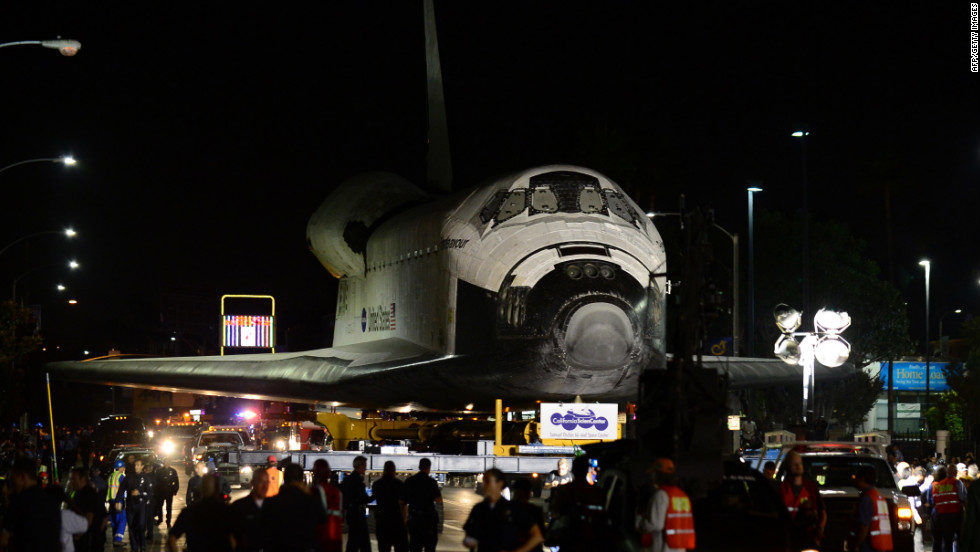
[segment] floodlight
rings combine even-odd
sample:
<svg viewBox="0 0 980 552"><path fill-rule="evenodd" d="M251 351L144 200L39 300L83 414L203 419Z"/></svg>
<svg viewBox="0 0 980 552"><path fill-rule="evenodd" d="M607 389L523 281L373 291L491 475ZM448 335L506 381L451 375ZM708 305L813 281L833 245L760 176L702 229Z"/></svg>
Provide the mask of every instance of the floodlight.
<svg viewBox="0 0 980 552"><path fill-rule="evenodd" d="M795 365L799 363L801 356L799 343L790 335L783 335L776 342L774 350L774 354L779 358L788 364Z"/></svg>
<svg viewBox="0 0 980 552"><path fill-rule="evenodd" d="M840 333L850 326L851 321L848 313L829 310L822 308L817 313L814 318L814 324L817 332L836 334Z"/></svg>
<svg viewBox="0 0 980 552"><path fill-rule="evenodd" d="M791 307L785 304L779 304L774 309L773 314L776 320L776 324L784 334L791 333L800 327L801 321L802 313Z"/></svg>
<svg viewBox="0 0 980 552"><path fill-rule="evenodd" d="M844 340L837 336L832 335L821 338L817 344L814 353L816 360L826 367L838 367L845 363L850 353L850 345Z"/></svg>

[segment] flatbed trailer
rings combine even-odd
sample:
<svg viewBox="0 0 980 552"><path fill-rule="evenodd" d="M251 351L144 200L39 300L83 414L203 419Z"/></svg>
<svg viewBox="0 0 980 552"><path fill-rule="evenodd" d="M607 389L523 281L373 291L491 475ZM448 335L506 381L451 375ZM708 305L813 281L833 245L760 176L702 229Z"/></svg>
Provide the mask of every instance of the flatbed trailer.
<svg viewBox="0 0 980 552"><path fill-rule="evenodd" d="M571 448L567 448L567 454L531 454L516 456L497 456L492 453L492 442L489 441L491 452L485 454L467 455L453 455L414 452L380 453L353 451L253 451L245 450L229 451L228 463L237 464L242 468L248 467L253 468L266 465L269 456L275 456L281 462L287 461L302 466L305 471L311 471L315 461L320 458L327 460L333 470L351 471L354 458L364 456L367 460L367 471L372 472L381 472L386 461L393 461L398 472L412 472L418 469L419 459L428 458L432 463L431 472L436 473L444 473L452 475L465 475L480 474L491 468L497 468L505 473L522 474L547 473L555 469L559 460L563 459L570 460L574 455Z"/></svg>

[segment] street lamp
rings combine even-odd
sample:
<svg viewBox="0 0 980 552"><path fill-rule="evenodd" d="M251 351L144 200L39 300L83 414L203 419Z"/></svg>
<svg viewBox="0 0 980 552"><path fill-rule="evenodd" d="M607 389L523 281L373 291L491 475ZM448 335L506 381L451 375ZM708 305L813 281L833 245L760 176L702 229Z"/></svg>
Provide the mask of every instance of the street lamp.
<svg viewBox="0 0 980 552"><path fill-rule="evenodd" d="M60 234L64 235L69 239L78 235L71 227L64 230L43 231L27 235L17 239L0 249L0 256L11 247L21 242L38 236L52 234Z"/></svg>
<svg viewBox="0 0 980 552"><path fill-rule="evenodd" d="M807 137L810 133L805 130L798 130L792 133L792 137L800 138L802 146L801 160L802 170L803 223L803 231L802 248L803 292L804 310L810 310L809 253L810 249L809 244L809 222L808 199L808 181L807 158Z"/></svg>
<svg viewBox="0 0 980 552"><path fill-rule="evenodd" d="M802 313L784 304L780 304L774 309L773 313L777 326L783 334L775 343L774 354L788 364L803 366L803 418L805 423L812 423L815 386L815 361L827 367L836 367L842 365L848 358L852 346L839 335L852 323L847 313L820 309L814 317L814 332L796 332L802 322Z"/></svg>
<svg viewBox="0 0 980 552"><path fill-rule="evenodd" d="M73 166L78 163L71 155L54 158L39 158L20 161L0 168L0 173L12 168L25 164L41 162L48 162L61 163L66 166Z"/></svg>
<svg viewBox="0 0 980 552"><path fill-rule="evenodd" d="M80 41L69 39L59 39L39 41L38 40L9 42L5 43L0 43L0 48L13 46L28 45L39 45L45 48L53 49L57 49L63 56L70 57L74 56L80 50L81 46Z"/></svg>
<svg viewBox="0 0 980 552"><path fill-rule="evenodd" d="M925 273L925 339L924 348L926 367L925 403L923 411L928 412L930 395L930 330L929 326L930 316L930 284L931 262L928 260L920 260L919 265L924 267ZM925 425L928 433L928 419L926 416Z"/></svg>
<svg viewBox="0 0 980 552"><path fill-rule="evenodd" d="M11 299L16 301L16 295L17 285L19 281L33 272L40 269L47 268L59 265L53 264L49 264L33 268L26 271L13 279L12 288L12 294ZM76 270L80 265L75 260L71 260L68 264L69 270Z"/></svg>
<svg viewBox="0 0 980 552"><path fill-rule="evenodd" d="M754 194L763 191L761 187L753 185L747 188L748 198L748 253L749 257L748 276L748 292L749 296L748 301L748 357L754 357L754 325L755 321L754 298L754 206L753 202Z"/></svg>

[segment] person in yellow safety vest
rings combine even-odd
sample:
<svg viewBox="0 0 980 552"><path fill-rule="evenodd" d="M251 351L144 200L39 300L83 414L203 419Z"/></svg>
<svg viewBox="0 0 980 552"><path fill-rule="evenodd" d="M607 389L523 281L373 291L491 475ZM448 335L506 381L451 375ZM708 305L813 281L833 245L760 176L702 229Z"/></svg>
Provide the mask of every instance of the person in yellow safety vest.
<svg viewBox="0 0 980 552"><path fill-rule="evenodd" d="M858 469L855 480L855 485L861 493L859 499L853 525L856 530L849 536L850 544L846 549L851 551L874 552L893 551L893 545L890 520L887 501L876 491L877 471L873 465L864 465Z"/></svg>
<svg viewBox="0 0 980 552"><path fill-rule="evenodd" d="M123 485L125 478L125 462L121 460L116 460L113 465L114 469L113 473L109 477L106 500L109 504L109 512L113 533L113 544L122 545L126 530L125 495L125 489Z"/></svg>
<svg viewBox="0 0 980 552"><path fill-rule="evenodd" d="M642 544L644 552L678 552L695 548L696 544L694 521L690 499L677 484L674 465L671 459L661 458L653 463L654 493L646 507L637 516L636 527L642 536Z"/></svg>
<svg viewBox="0 0 980 552"><path fill-rule="evenodd" d="M277 495L279 492L281 481L281 473L277 466L278 461L275 455L271 455L267 458L268 462L266 470L269 476L269 485L266 497L271 497Z"/></svg>

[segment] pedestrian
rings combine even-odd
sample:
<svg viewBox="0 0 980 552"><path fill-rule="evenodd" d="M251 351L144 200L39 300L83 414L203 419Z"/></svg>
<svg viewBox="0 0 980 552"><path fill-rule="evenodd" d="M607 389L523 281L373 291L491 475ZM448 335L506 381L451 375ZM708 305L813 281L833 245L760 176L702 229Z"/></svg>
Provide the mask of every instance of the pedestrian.
<svg viewBox="0 0 980 552"><path fill-rule="evenodd" d="M342 497L339 487L332 482L333 474L329 464L325 459L318 459L314 462L312 488L315 496L319 498L327 517L327 522L317 525L317 535L321 552L340 552L343 545L343 516Z"/></svg>
<svg viewBox="0 0 980 552"><path fill-rule="evenodd" d="M431 460L427 458L422 458L419 463L419 471L405 481L401 491L402 514L408 532L409 548L410 552L434 552L437 546L440 522L437 507L442 505L443 499L437 482L429 475L431 470Z"/></svg>
<svg viewBox="0 0 980 552"><path fill-rule="evenodd" d="M348 528L348 539L345 552L371 552L366 516L366 507L370 499L367 495L363 476L366 471L367 459L363 456L356 456L352 463L353 470L343 479L340 488L343 499L345 514L345 518Z"/></svg>
<svg viewBox="0 0 980 552"><path fill-rule="evenodd" d="M85 517L88 523L87 531L75 542L75 552L92 552L105 550L105 532L107 512L105 506L104 495L99 494L89 480L87 469L83 467L76 467L71 470L69 481L73 494L72 498L77 513Z"/></svg>
<svg viewBox="0 0 980 552"><path fill-rule="evenodd" d="M318 548L316 525L326 522L326 513L317 497L313 496L312 492L304 483L303 470L299 465L290 463L283 469L283 482L277 495L270 497L263 503L262 512L263 523L268 531L267 550L274 552L315 552Z"/></svg>
<svg viewBox="0 0 980 552"><path fill-rule="evenodd" d="M0 549L11 552L59 551L60 547L61 520L58 503L43 491L36 478L35 463L28 458L20 457L14 460L9 472L9 479L13 494L2 523L2 533L0 533Z"/></svg>
<svg viewBox="0 0 980 552"><path fill-rule="evenodd" d="M774 461L770 460L766 461L763 467L763 475L766 479L771 481L776 479L776 465Z"/></svg>
<svg viewBox="0 0 980 552"><path fill-rule="evenodd" d="M787 469L779 488L780 495L792 521L792 539L795 550L818 549L823 538L827 519L826 508L816 483L805 477L802 457L797 451L791 451L786 455L785 462Z"/></svg>
<svg viewBox="0 0 980 552"><path fill-rule="evenodd" d="M142 473L146 476L150 483L150 492L145 498L145 507L144 522L145 526L146 542L152 542L153 536L153 529L155 525L152 522L158 491L157 493L158 485L157 478L152 466L145 462L142 468Z"/></svg>
<svg viewBox="0 0 980 552"><path fill-rule="evenodd" d="M647 552L677 552L695 548L696 538L693 516L690 499L678 485L673 462L665 457L655 461L652 467L654 486L655 490L649 502L640 513L637 520L637 530L641 533L643 550Z"/></svg>
<svg viewBox="0 0 980 552"><path fill-rule="evenodd" d="M958 552L980 552L980 484L973 484L968 492L968 497L958 544Z"/></svg>
<svg viewBox="0 0 980 552"><path fill-rule="evenodd" d="M522 508L515 508L513 504L501 495L506 481L504 475L498 468L492 468L483 475L484 500L473 507L463 527L465 534L463 545L479 552L500 552L506 550L528 552L540 546L543 538L538 527Z"/></svg>
<svg viewBox="0 0 980 552"><path fill-rule="evenodd" d="M188 506L194 503L201 498L201 491L200 486L204 476L207 474L207 467L203 462L199 462L194 465L194 475L188 480L185 501L185 505Z"/></svg>
<svg viewBox="0 0 980 552"><path fill-rule="evenodd" d="M177 471L170 464L170 459L166 457L163 460L163 465L156 471L156 494L154 504L154 522L158 525L164 521L164 505L166 506L165 513L166 528L169 530L171 526L173 498L179 490L179 479Z"/></svg>
<svg viewBox="0 0 980 552"><path fill-rule="evenodd" d="M913 542L914 552L924 552L923 533L922 502L921 491L911 493L908 496L913 516L913 520L916 525L913 535ZM898 467L900 480L899 488L903 489L910 486L920 487L925 477L925 471L921 468L912 469L907 463L901 462Z"/></svg>
<svg viewBox="0 0 980 552"><path fill-rule="evenodd" d="M848 550L864 552L887 551L893 550L890 520L887 501L878 493L875 487L877 479L877 469L871 465L861 465L856 472L855 485L860 492L857 509L852 524L855 529L849 537Z"/></svg>
<svg viewBox="0 0 980 552"><path fill-rule="evenodd" d="M61 520L59 538L61 552L75 552L74 541L75 537L83 535L88 529L89 523L85 517L75 511L75 506L60 487L56 485L52 485L44 490L58 506Z"/></svg>
<svg viewBox="0 0 980 552"><path fill-rule="evenodd" d="M544 540L543 535L545 530L544 515L542 508L530 502L533 491L531 480L526 478L521 478L515 482L513 490L513 497L512 504L524 510L526 515L533 524L538 528L538 532L541 536L539 542L529 550L538 551L543 550L541 546ZM535 541L538 537L533 537Z"/></svg>
<svg viewBox="0 0 980 552"><path fill-rule="evenodd" d="M130 547L133 552L144 552L146 548L146 539L147 523L153 490L153 484L151 476L144 472L142 460L135 459L131 477L126 477L124 486L126 495L126 518L129 529Z"/></svg>
<svg viewBox="0 0 980 552"><path fill-rule="evenodd" d="M572 481L572 476L569 470L568 460L562 457L557 463L557 469L550 471L546 479L545 484L548 488L554 488L568 483Z"/></svg>
<svg viewBox="0 0 980 552"><path fill-rule="evenodd" d="M122 546L126 528L127 519L125 509L125 464L123 460L116 460L113 465L114 470L109 479L106 500L109 504L109 508L113 533L113 542L114 546Z"/></svg>
<svg viewBox="0 0 980 552"><path fill-rule="evenodd" d="M97 466L91 466L89 481L94 488L98 496L105 497L108 490L108 483L104 477L102 477L102 470Z"/></svg>
<svg viewBox="0 0 980 552"><path fill-rule="evenodd" d="M228 509L220 493L220 483L214 475L206 475L201 478L199 500L187 506L178 516L168 535L167 548L169 552L179 552L178 539L186 534L186 552L228 552L232 551L231 520Z"/></svg>
<svg viewBox="0 0 980 552"><path fill-rule="evenodd" d="M269 455L267 459L267 465L266 470L269 476L269 484L267 497L275 496L279 492L281 481L281 476L280 471L278 468L278 461L275 455Z"/></svg>
<svg viewBox="0 0 980 552"><path fill-rule="evenodd" d="M250 494L233 502L229 508L231 523L232 535L234 536L235 550L243 552L259 552L266 547L266 535L265 526L262 521L262 511L268 490L269 480L268 473L264 470L259 470L254 473L251 483L252 487Z"/></svg>
<svg viewBox="0 0 980 552"><path fill-rule="evenodd" d="M393 549L397 552L406 552L408 548L408 540L404 516L401 505L402 492L404 483L395 476L396 468L393 461L385 461L382 478L373 483L371 496L376 502L375 514L377 539L379 552L389 552Z"/></svg>
<svg viewBox="0 0 980 552"><path fill-rule="evenodd" d="M546 540L546 546L560 546L563 551L591 551L599 549L607 536L605 502L603 492L589 482L589 476L592 466L591 460L583 455L574 459L571 467L572 481L555 489L549 499L552 522Z"/></svg>
<svg viewBox="0 0 980 552"><path fill-rule="evenodd" d="M934 513L933 524L934 551L952 552L955 540L961 526L963 517L963 507L967 499L967 494L963 483L947 473L946 467L940 467L937 471L931 490L931 501Z"/></svg>

